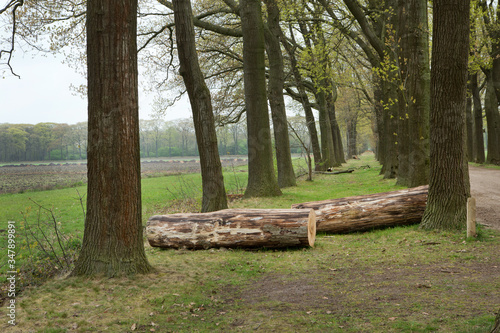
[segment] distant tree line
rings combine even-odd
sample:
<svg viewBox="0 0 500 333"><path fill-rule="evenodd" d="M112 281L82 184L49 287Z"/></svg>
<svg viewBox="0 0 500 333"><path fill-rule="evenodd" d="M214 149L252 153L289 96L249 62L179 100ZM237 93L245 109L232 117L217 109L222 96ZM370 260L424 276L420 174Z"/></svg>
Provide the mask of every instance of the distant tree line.
<svg viewBox="0 0 500 333"><path fill-rule="evenodd" d="M5 163L12 162L70 160L83 160L87 158L87 121L71 125L56 123L20 124L0 124L0 162ZM172 121L165 121L160 119L140 120L140 136L141 158L195 156L199 155L192 119L186 118ZM218 145L220 155L248 155L246 126L244 121L223 125L216 128ZM352 133L353 127L350 122L342 119L341 128L345 135L346 155L351 156L374 147L374 140L371 130L371 126L368 119L363 127L358 125L358 132ZM300 140L294 134L290 136L290 151L294 154L299 154L304 152L300 139L308 148L311 144L303 116L289 117L289 124L299 136ZM352 108L346 99L345 106L341 100L339 109L346 108Z"/></svg>

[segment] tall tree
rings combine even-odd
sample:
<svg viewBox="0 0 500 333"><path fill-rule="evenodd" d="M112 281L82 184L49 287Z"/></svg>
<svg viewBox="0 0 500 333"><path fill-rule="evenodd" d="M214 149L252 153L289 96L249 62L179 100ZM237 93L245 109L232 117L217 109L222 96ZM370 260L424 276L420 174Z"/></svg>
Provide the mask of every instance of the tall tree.
<svg viewBox="0 0 500 333"><path fill-rule="evenodd" d="M87 4L88 120L88 179L87 208L82 249L72 275L105 275L111 277L124 274L145 273L153 270L147 260L144 249L141 203L141 185L139 135L137 47L136 39L137 19L137 0L90 0Z"/></svg>
<svg viewBox="0 0 500 333"><path fill-rule="evenodd" d="M199 65L195 41L192 7L189 0L173 0L177 44L180 67L180 73L183 78L190 100L200 158L203 194L202 203L202 212L214 211L227 208L227 198L223 180L222 169L218 148L210 91L205 83L203 74Z"/></svg>
<svg viewBox="0 0 500 333"><path fill-rule="evenodd" d="M470 77L473 113L473 161L477 163L484 163L485 161L484 141L483 130L483 113L480 93L480 89L478 83L478 73L476 72Z"/></svg>
<svg viewBox="0 0 500 333"><path fill-rule="evenodd" d="M297 48L292 28L290 26L290 32L291 40L295 43L291 43L284 38L282 38L282 43L289 57L290 65L294 81L298 90L299 98L298 98L304 110L307 128L308 128L314 159L315 169L317 171L321 170L321 163L322 159L318 135L315 123L315 119L309 99L303 84L303 79L299 70L298 61L295 55L296 49Z"/></svg>
<svg viewBox="0 0 500 333"><path fill-rule="evenodd" d="M280 11L276 0L265 0L267 11L267 25L265 31L266 48L269 61L269 68L268 95L273 123L277 164L278 178L278 184L280 188L292 186L296 186L296 180L291 157L290 145L287 121L283 91L284 89L284 70L283 59L280 44L281 29L279 24L280 20Z"/></svg>
<svg viewBox="0 0 500 333"><path fill-rule="evenodd" d="M470 195L470 190L466 150L465 114L468 70L469 42L469 24L470 2L461 0L435 0L433 10L433 36L431 76L430 148L430 181L427 205L421 223L421 227L427 229L463 229L466 224L466 209L467 199Z"/></svg>
<svg viewBox="0 0 500 333"><path fill-rule="evenodd" d="M245 100L247 119L248 151L248 163L249 171L247 188L245 192L245 197L260 196L276 196L281 194L274 171L271 138L267 101L265 69L265 49L264 30L260 0L241 0L240 5L240 12L243 35L243 56Z"/></svg>
<svg viewBox="0 0 500 333"><path fill-rule="evenodd" d="M430 101L430 77L429 54L429 43L427 5L427 0L409 0L404 8L406 9L404 20L405 19L407 23L407 41L406 46L408 50L404 53L407 55L406 64L407 71L406 86L404 90L405 96L406 112L399 117L408 120L408 148L409 152L408 161L408 186L413 187L428 184L429 180L429 123Z"/></svg>
<svg viewBox="0 0 500 333"><path fill-rule="evenodd" d="M487 123L487 130L488 134L487 145L487 155L486 162L490 164L496 164L500 165L500 114L498 109L498 105L495 84L495 77L492 70L486 72L487 81L484 105L485 112ZM499 64L499 71L500 69L500 62Z"/></svg>

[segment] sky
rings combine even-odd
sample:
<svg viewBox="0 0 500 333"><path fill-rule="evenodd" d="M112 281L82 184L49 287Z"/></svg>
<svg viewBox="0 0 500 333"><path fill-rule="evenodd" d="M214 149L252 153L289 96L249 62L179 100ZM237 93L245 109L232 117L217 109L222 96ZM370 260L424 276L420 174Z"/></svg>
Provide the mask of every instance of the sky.
<svg viewBox="0 0 500 333"><path fill-rule="evenodd" d="M35 124L43 122L49 122L73 124L87 121L87 100L70 89L71 84L78 86L85 83L85 79L80 75L52 55L36 55L24 54L16 52L10 62L16 74L20 75L20 79L6 71L1 75L6 66L0 64L0 123L22 123ZM191 113L190 107L186 100L181 100L172 108L167 110L164 120L172 120L190 117ZM149 119L153 102L153 96L140 91L139 100L140 119Z"/></svg>

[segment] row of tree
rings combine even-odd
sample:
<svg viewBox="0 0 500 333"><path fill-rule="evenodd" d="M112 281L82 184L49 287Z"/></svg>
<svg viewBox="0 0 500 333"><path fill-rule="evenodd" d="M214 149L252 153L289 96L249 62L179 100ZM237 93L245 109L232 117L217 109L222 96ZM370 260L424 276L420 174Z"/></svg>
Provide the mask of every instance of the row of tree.
<svg viewBox="0 0 500 333"><path fill-rule="evenodd" d="M88 125L86 121L72 125L55 123L40 123L35 125L23 124L0 124L0 163L16 162L60 160L81 160L87 158L87 137ZM187 118L173 121L164 121L160 119L144 120L139 121L141 157L168 157L199 156L199 151L196 141L194 128L192 119ZM218 149L221 155L248 155L246 128L245 122L241 121L216 127ZM345 140L344 145L349 148L347 153L351 156L371 148L374 144L369 119L360 119L361 123L359 134L357 128L346 122L341 124ZM302 116L288 117L289 125L294 131L289 136L291 154L300 154L311 148L306 124ZM346 110L351 111L352 106L348 100L345 105L341 104Z"/></svg>
<svg viewBox="0 0 500 333"><path fill-rule="evenodd" d="M412 186L430 182L428 205L421 226L428 228L461 228L465 223L465 208L469 190L465 140L466 90L470 25L470 2L461 0L433 0L432 72L429 65L429 37L427 0L387 0L383 1L335 0L290 1L272 0L246 0L196 1L193 9L187 0L149 2L132 0L98 0L85 3L44 1L31 2L22 13L19 32L27 40L37 41L33 31L50 33L53 51L72 43L83 45L82 40L86 38L89 111L88 151L89 181L84 245L74 273L83 275L146 272L150 269L144 254L140 210L140 146L137 96L138 56L147 63L157 87L166 87L171 90L182 81L191 101L195 131L202 167L203 191L202 210L207 211L228 207L220 167L214 122L230 122L246 113L249 174L245 196L280 196L282 187L296 185L291 166L288 129L283 97L285 93L302 106L309 134L316 170L343 163L344 157L336 109L340 85L360 92L360 100L371 102L377 140L377 153L386 177L397 177L399 183ZM497 2L476 1L486 9L481 16L486 27L496 28L484 19L488 10L497 13ZM272 115L278 176L274 173L268 104ZM176 69L181 76L169 81L171 69ZM492 37L485 44L487 49L496 42ZM316 125L314 109L317 113L319 134ZM23 1L11 1L20 7Z"/></svg>

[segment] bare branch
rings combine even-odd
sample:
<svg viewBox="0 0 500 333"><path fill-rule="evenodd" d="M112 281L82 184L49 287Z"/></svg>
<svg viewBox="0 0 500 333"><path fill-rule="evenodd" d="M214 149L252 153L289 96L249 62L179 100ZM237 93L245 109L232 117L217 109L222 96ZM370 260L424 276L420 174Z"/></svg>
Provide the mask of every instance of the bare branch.
<svg viewBox="0 0 500 333"><path fill-rule="evenodd" d="M20 76L15 73L11 65L11 61L12 57L15 47L16 23L16 10L24 4L24 0L12 0L2 9L0 9L0 15L12 7L12 30L11 41L9 50L0 50L0 60L3 54L8 54L8 56L6 64L9 68L11 73L16 77L20 78Z"/></svg>

